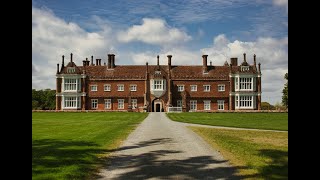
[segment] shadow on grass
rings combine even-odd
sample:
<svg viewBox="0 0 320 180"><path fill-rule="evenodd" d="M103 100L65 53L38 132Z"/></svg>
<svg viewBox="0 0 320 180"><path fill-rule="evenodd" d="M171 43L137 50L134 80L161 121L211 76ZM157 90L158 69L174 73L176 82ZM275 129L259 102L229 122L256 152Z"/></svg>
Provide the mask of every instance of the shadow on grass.
<svg viewBox="0 0 320 180"><path fill-rule="evenodd" d="M32 176L40 178L51 178L58 177L64 179L81 179L85 178L89 174L87 173L94 170L93 165L96 165L99 161L96 155L106 152L100 148L97 144L89 142L83 141L72 141L48 139L43 139L41 140L34 140L32 143Z"/></svg>
<svg viewBox="0 0 320 180"><path fill-rule="evenodd" d="M271 159L271 161L268 166L265 166L260 169L259 170L259 174L260 174L267 179L288 179L288 152L286 151L276 150L266 149L262 149L264 150L260 150L259 155L264 156Z"/></svg>
<svg viewBox="0 0 320 180"><path fill-rule="evenodd" d="M111 177L114 179L146 179L150 178L171 179L210 179L239 179L253 177L255 176L236 176L237 170L246 167L229 167L222 164L228 161L214 159L210 156L197 156L184 159L170 159L173 154L186 153L186 152L171 150L157 150L131 155L120 152L122 151L137 148L143 148L147 146L152 146L160 144L172 143L172 138L160 138L158 139L153 139L149 141L145 141L132 146L125 146L112 151L118 152L107 159L106 164L100 174L96 174L94 178L112 178L107 175L101 175L110 173L110 170L115 170L120 172L117 177Z"/></svg>

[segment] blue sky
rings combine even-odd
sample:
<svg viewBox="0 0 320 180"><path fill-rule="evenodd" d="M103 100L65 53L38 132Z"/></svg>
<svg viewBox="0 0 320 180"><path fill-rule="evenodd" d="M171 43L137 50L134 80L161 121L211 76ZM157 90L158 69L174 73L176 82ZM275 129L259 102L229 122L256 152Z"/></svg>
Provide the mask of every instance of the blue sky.
<svg viewBox="0 0 320 180"><path fill-rule="evenodd" d="M284 82L283 76L288 70L288 0L191 0L187 1L169 0L156 1L144 0L93 1L73 0L64 1L38 0L32 0L32 87L38 89L55 88L55 80L56 64L61 62L61 56L65 55L68 62L71 51L74 55L74 61L80 65L83 59L92 55L105 61L108 53L116 53L116 64L143 64L147 61L151 64L156 64L156 55L160 54L160 63L166 63L166 55L173 54L172 64L180 64L201 65L201 54L209 54L208 59L212 61L214 65L221 65L232 57L238 57L240 63L243 59L243 52L247 53L247 59L251 64L253 54L257 54L257 61L262 63L262 80L263 100L274 103L281 101L281 92Z"/></svg>

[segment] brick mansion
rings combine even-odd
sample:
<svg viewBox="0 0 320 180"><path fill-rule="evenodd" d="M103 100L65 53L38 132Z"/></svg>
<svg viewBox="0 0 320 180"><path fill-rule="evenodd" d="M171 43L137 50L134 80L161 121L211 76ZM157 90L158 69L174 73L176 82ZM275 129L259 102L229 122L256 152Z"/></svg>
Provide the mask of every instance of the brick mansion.
<svg viewBox="0 0 320 180"><path fill-rule="evenodd" d="M117 65L115 55L113 54L108 54L107 63L101 64L101 59L94 59L91 55L91 63L86 57L81 66L74 63L72 53L71 53L69 62L65 64L63 55L61 67L57 63L56 82L56 110L94 110L117 111L152 112L166 112L174 108L184 112L203 112L233 110L260 110L261 106L261 74L260 63L256 65L256 56L253 54L253 64L249 64L246 59L246 53L243 54L243 61L238 64L238 58L231 58L229 63L226 61L222 66L207 62L208 55L202 55L202 65L172 65L173 60L171 55L167 55L167 64L159 64L159 56L157 56L157 65L148 65L148 61L145 65ZM201 57L199 57L199 64L201 64Z"/></svg>

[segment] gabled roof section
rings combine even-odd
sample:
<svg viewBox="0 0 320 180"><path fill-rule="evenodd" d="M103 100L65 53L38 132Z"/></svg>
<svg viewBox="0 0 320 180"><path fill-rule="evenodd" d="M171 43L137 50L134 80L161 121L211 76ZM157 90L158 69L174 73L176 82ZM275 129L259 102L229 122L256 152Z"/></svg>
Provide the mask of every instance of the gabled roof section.
<svg viewBox="0 0 320 180"><path fill-rule="evenodd" d="M70 61L65 67L63 67L60 73L61 74L82 74L82 72L81 68L80 68L77 66L76 65L74 62Z"/></svg>

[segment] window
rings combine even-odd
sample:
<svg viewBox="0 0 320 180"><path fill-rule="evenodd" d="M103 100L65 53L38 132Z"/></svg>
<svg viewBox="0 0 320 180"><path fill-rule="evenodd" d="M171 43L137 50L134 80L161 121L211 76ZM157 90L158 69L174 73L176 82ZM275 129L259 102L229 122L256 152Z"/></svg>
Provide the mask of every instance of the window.
<svg viewBox="0 0 320 180"><path fill-rule="evenodd" d="M211 110L211 105L210 107L211 101L209 100L205 100L204 103L204 110Z"/></svg>
<svg viewBox="0 0 320 180"><path fill-rule="evenodd" d="M111 109L111 99L105 99L105 109Z"/></svg>
<svg viewBox="0 0 320 180"><path fill-rule="evenodd" d="M180 92L184 91L184 85L177 85L178 89L179 93Z"/></svg>
<svg viewBox="0 0 320 180"><path fill-rule="evenodd" d="M163 80L154 80L154 84L153 89L156 90L163 90Z"/></svg>
<svg viewBox="0 0 320 180"><path fill-rule="evenodd" d="M191 85L191 91L197 91L197 85Z"/></svg>
<svg viewBox="0 0 320 180"><path fill-rule="evenodd" d="M204 85L204 91L209 92L210 90L210 85Z"/></svg>
<svg viewBox="0 0 320 180"><path fill-rule="evenodd" d="M118 109L124 109L124 99L118 99Z"/></svg>
<svg viewBox="0 0 320 180"><path fill-rule="evenodd" d="M64 108L80 108L80 104L79 97L64 97Z"/></svg>
<svg viewBox="0 0 320 180"><path fill-rule="evenodd" d="M190 110L197 110L197 100L190 100Z"/></svg>
<svg viewBox="0 0 320 180"><path fill-rule="evenodd" d="M124 91L124 86L125 85L121 84L116 85L118 86L118 91Z"/></svg>
<svg viewBox="0 0 320 180"><path fill-rule="evenodd" d="M97 85L91 85L91 91L97 91Z"/></svg>
<svg viewBox="0 0 320 180"><path fill-rule="evenodd" d="M217 101L218 103L218 110L224 110L224 100L219 100Z"/></svg>
<svg viewBox="0 0 320 180"><path fill-rule="evenodd" d="M240 80L240 90L252 90L252 78L239 78Z"/></svg>
<svg viewBox="0 0 320 180"><path fill-rule="evenodd" d="M92 99L91 102L91 108L93 109L97 109L98 107L98 99Z"/></svg>
<svg viewBox="0 0 320 180"><path fill-rule="evenodd" d="M241 71L249 71L249 66L241 66Z"/></svg>
<svg viewBox="0 0 320 180"><path fill-rule="evenodd" d="M218 86L218 91L225 91L225 85L223 84L219 85Z"/></svg>
<svg viewBox="0 0 320 180"><path fill-rule="evenodd" d="M75 73L75 67L68 67L67 70L68 73Z"/></svg>
<svg viewBox="0 0 320 180"><path fill-rule="evenodd" d="M105 84L104 87L104 91L111 91L111 85L109 84Z"/></svg>
<svg viewBox="0 0 320 180"><path fill-rule="evenodd" d="M155 74L161 74L161 71L155 71Z"/></svg>
<svg viewBox="0 0 320 180"><path fill-rule="evenodd" d="M250 108L254 107L252 106L253 104L252 100L253 100L252 96L239 96L239 107L242 108Z"/></svg>
<svg viewBox="0 0 320 180"><path fill-rule="evenodd" d="M64 78L64 91L76 91L81 88L78 87L81 85L78 83L78 79L70 79L66 78L65 80Z"/></svg>
<svg viewBox="0 0 320 180"><path fill-rule="evenodd" d="M182 100L177 100L177 107L182 107Z"/></svg>
<svg viewBox="0 0 320 180"><path fill-rule="evenodd" d="M238 77L235 77L235 89L238 90L239 88Z"/></svg>
<svg viewBox="0 0 320 180"><path fill-rule="evenodd" d="M131 99L131 103L132 109L136 109L137 107L137 99Z"/></svg>
<svg viewBox="0 0 320 180"><path fill-rule="evenodd" d="M130 91L137 91L137 85L130 85Z"/></svg>

